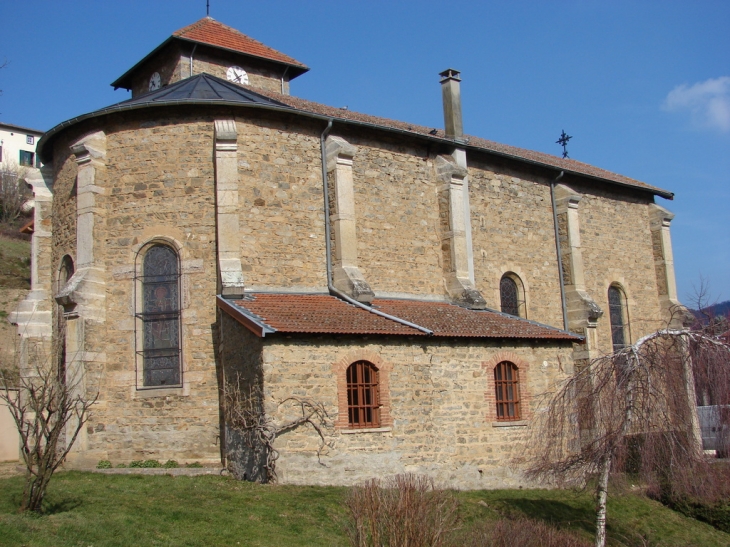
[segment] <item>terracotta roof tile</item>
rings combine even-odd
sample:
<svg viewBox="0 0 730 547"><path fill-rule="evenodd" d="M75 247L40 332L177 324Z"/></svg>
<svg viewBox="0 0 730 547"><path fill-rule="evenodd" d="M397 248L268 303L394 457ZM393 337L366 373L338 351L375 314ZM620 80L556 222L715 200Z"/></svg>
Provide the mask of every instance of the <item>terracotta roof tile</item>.
<svg viewBox="0 0 730 547"><path fill-rule="evenodd" d="M254 293L236 301L218 300L219 306L261 337L267 332L326 334L367 334L427 336L424 332L377 315L330 295ZM555 328L492 311L471 310L447 303L424 301L377 299L372 302L375 309L431 330L434 336L444 337L545 339L579 341L580 337Z"/></svg>
<svg viewBox="0 0 730 547"><path fill-rule="evenodd" d="M566 159L548 154L499 143L478 137L466 135L466 146L513 157L520 160L525 160L546 166L582 175L586 175L645 190L669 199L674 198L672 193L649 184L581 162L571 159ZM389 128L421 135L446 139L445 131L409 123L365 114L329 106L295 97L257 88L257 92L274 99L295 109L341 120L358 122L385 128Z"/></svg>
<svg viewBox="0 0 730 547"><path fill-rule="evenodd" d="M210 17L206 17L173 33L174 37L214 46L274 61L307 69L306 65L245 35L237 30L221 23Z"/></svg>

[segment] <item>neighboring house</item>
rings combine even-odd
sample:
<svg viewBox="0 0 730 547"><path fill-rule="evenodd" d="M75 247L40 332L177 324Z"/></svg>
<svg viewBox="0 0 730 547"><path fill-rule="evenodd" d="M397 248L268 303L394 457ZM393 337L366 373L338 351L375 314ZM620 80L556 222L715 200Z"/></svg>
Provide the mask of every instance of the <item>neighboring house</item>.
<svg viewBox="0 0 730 547"><path fill-rule="evenodd" d="M44 132L37 130L15 125L0 122L0 170L13 169L21 167L41 168L41 163L36 151L37 144Z"/></svg>
<svg viewBox="0 0 730 547"><path fill-rule="evenodd" d="M524 484L509 459L526 450L525 426L537 410L535 397L594 357L624 345L674 320L677 301L669 228L673 215L654 201L674 197L668 191L576 161L496 143L462 133L459 73L450 69L441 74L445 129L434 129L331 107L290 96L290 81L309 70L305 65L207 17L177 32L112 84L132 91L131 99L57 125L41 141L42 176L32 182L36 198L33 290L13 318L26 345L52 334L65 355L59 365L99 400L68 462L79 466L150 458L217 463L226 458L238 475L261 480L267 447L247 443L229 427L225 400L238 386L258 416L282 425L301 416L292 396L321 404L333 421L323 431L327 446L307 423L284 431L276 440L278 480L289 483L349 484L373 476L409 471L427 473L456 487L473 488Z"/></svg>

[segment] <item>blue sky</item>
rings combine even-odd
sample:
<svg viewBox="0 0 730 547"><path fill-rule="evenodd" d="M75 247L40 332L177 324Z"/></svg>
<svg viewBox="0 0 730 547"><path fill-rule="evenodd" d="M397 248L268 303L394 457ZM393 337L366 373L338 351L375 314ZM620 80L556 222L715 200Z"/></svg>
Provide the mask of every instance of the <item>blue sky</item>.
<svg viewBox="0 0 730 547"><path fill-rule="evenodd" d="M730 299L730 9L728 1L595 1L589 0L488 2L451 0L285 1L211 0L211 16L307 64L312 70L292 83L292 94L331 105L434 127L443 127L438 72L450 67L461 70L465 132L500 142L554 154L562 151L555 142L563 129L574 137L568 146L571 157L675 192L675 201L656 200L676 214L672 233L680 298L689 303L702 275L709 281L712 296L720 300ZM176 30L205 16L205 0L45 1L0 1L0 60L9 63L0 73L0 121L46 130L67 119L128 98L126 90L113 91L109 84Z"/></svg>

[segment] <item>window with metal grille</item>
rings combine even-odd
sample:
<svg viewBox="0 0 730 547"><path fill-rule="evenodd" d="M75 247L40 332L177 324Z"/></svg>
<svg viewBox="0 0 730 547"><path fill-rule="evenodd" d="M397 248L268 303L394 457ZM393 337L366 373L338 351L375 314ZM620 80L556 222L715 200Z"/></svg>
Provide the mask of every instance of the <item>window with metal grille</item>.
<svg viewBox="0 0 730 547"><path fill-rule="evenodd" d="M497 420L503 421L521 420L520 399L519 391L518 368L514 364L508 361L502 361L494 369L496 401Z"/></svg>
<svg viewBox="0 0 730 547"><path fill-rule="evenodd" d="M504 313L520 317L524 316L524 299L521 298L520 289L517 282L509 275L505 274L501 279L500 284L500 295L501 311Z"/></svg>
<svg viewBox="0 0 730 547"><path fill-rule="evenodd" d="M181 385L180 302L180 271L178 254L171 247L161 244L154 244L143 255L142 274L135 285L142 292L140 301L141 309L136 313L138 327L141 331L141 336L137 336L137 354L141 355L142 367L142 386L147 387L164 387ZM141 342L142 348L138 349Z"/></svg>
<svg viewBox="0 0 730 547"><path fill-rule="evenodd" d="M610 286L608 290L609 314L611 329L613 350L618 351L626 346L626 313L624 303L625 299L621 290L615 286Z"/></svg>
<svg viewBox="0 0 730 547"><path fill-rule="evenodd" d="M377 368L371 363L364 361L357 361L349 366L346 373L348 405L348 420L350 427L364 428L380 426L379 375Z"/></svg>

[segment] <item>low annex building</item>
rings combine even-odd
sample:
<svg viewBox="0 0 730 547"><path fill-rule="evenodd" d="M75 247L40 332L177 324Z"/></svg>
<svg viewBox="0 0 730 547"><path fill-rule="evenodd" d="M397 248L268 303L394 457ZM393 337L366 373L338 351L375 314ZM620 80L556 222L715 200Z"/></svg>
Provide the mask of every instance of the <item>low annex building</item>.
<svg viewBox="0 0 730 547"><path fill-rule="evenodd" d="M266 481L272 448L277 452L276 473L280 483L349 484L377 475L420 471L459 488L478 488L524 484L519 472L508 464L512 455L525 449L525 426L536 411L535 397L597 355L623 345L671 321L677 301L669 228L673 215L654 201L673 198L671 192L582 163L462 134L459 72L449 69L441 74L445 128L437 130L318 104L290 96L290 81L309 70L305 65L207 17L175 33L111 85L131 90L131 99L56 125L40 140L41 176L32 181L36 201L31 294L12 317L24 344L52 338L62 350L57 364L99 400L68 462L77 466L152 458L227 464L242 478ZM248 445L229 420L230 393L238 393L256 418L281 429L272 447ZM319 432L307 422L295 426L304 400L327 412Z"/></svg>

